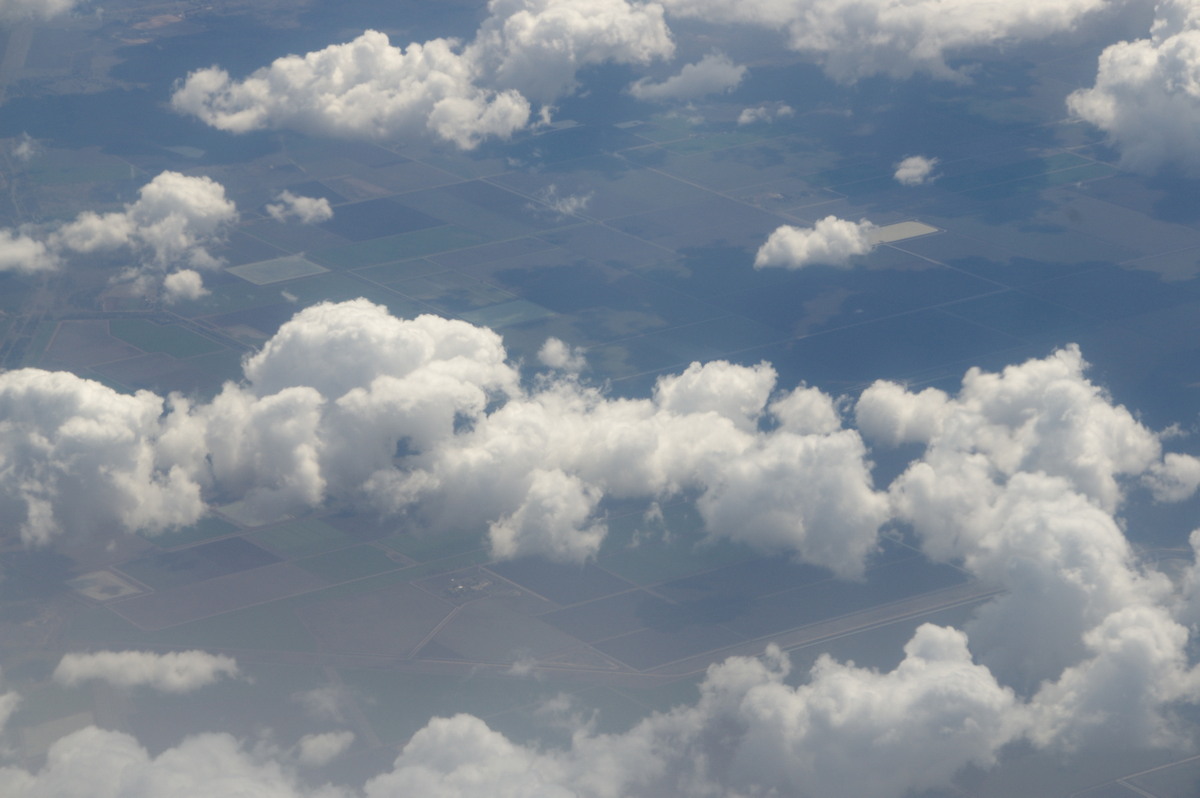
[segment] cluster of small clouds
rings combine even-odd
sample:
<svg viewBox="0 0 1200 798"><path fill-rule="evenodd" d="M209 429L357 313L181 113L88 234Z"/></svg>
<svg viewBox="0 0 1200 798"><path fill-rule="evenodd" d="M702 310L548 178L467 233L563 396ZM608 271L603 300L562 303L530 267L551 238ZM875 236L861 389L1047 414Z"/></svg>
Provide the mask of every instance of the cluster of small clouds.
<svg viewBox="0 0 1200 798"><path fill-rule="evenodd" d="M782 225L770 234L767 240L757 251L754 262L755 269L779 267L790 270L795 270L818 264L844 268L851 266L857 256L868 254L875 246L874 231L876 226L867 220L854 222L831 215L818 221L810 228Z"/></svg>
<svg viewBox="0 0 1200 798"><path fill-rule="evenodd" d="M757 106L744 108L740 113L737 119L737 125L742 126L760 123L770 123L780 119L795 116L795 110L790 106L781 102L770 104L761 104Z"/></svg>
<svg viewBox="0 0 1200 798"><path fill-rule="evenodd" d="M70 255L128 250L136 257L136 263L122 270L116 279L129 284L139 295L160 292L167 302L197 298L205 293L201 272L219 267L222 263L208 249L219 242L239 217L235 204L226 197L223 185L209 178L165 170L139 189L138 198L118 211L104 213L82 212L72 221L48 228L28 224L15 229L0 229L0 271L34 273L58 269ZM327 200L298 196L284 190L278 197L278 204L268 205L268 213L281 221L294 218L305 224L323 221L333 216Z"/></svg>
<svg viewBox="0 0 1200 798"><path fill-rule="evenodd" d="M368 30L354 40L300 56L285 56L238 82L217 66L193 72L176 89L171 101L176 110L195 115L212 126L234 132L285 127L328 135L358 138L391 138L422 133L470 150L486 137L507 138L530 123L533 102L547 103L576 88L576 71L586 66L609 62L642 64L672 55L674 46L660 5L619 0L489 0L489 15L469 44L442 38L398 48L381 32Z"/></svg>
<svg viewBox="0 0 1200 798"><path fill-rule="evenodd" d="M130 530L190 522L205 512L208 499L236 500L267 517L316 505L333 496L420 516L433 531L470 524L487 530L496 556L538 554L575 561L594 555L606 533L601 507L604 497L653 500L691 494L709 532L824 566L845 577L861 576L887 522L906 524L926 557L953 564L1001 590L961 629L924 625L915 632L898 667L883 673L822 657L804 684L790 686L787 657L772 649L764 659L734 657L709 670L696 703L649 716L625 733L604 735L579 726L566 749L518 745L469 714L433 720L407 743L390 771L365 783L361 795L848 795L890 798L942 785L968 764L986 768L1016 742L1059 752L1089 745L1158 745L1178 742L1173 708L1200 699L1200 676L1188 657L1189 628L1200 620L1200 565L1175 582L1137 561L1117 516L1131 491L1182 501L1200 484L1200 460L1163 450L1163 440L1090 381L1075 346L992 373L971 369L956 394L881 381L842 403L814 388L780 389L770 365L698 364L659 379L648 399L613 399L579 382L582 354L560 341L548 341L538 359L554 370L526 385L493 331L431 316L402 321L362 299L303 310L245 364L245 378L205 405L142 393L130 397L70 375L28 370L0 374L3 427L0 490L6 517L23 518L32 541L116 520ZM353 744L344 731L305 737L287 757L245 748L229 735L200 735L152 758L130 735L87 728L57 742L40 773L0 767L0 790L35 796L84 772L122 795L225 773L268 795L350 795L335 788L308 789L292 767L318 767ZM54 677L65 684L92 678L180 691L238 673L231 659L196 653L101 652L64 657ZM918 447L919 453L884 491L873 484L867 448ZM304 704L336 720L337 696L312 695Z"/></svg>

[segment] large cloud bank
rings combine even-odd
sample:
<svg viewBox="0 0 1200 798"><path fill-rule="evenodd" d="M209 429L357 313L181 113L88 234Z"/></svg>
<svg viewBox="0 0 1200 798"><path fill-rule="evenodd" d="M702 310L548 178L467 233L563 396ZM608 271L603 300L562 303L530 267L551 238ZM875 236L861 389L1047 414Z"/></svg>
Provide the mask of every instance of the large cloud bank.
<svg viewBox="0 0 1200 798"><path fill-rule="evenodd" d="M404 747L392 768L355 793L307 788L287 759L217 734L194 737L152 758L130 735L88 728L58 741L41 772L0 767L0 788L24 795L165 795L186 791L218 771L253 794L298 795L793 795L891 798L942 785L969 764L987 768L1015 742L1064 753L1087 745L1171 745L1183 739L1175 708L1200 698L1200 676L1189 658L1190 629L1200 618L1200 568L1193 566L1175 582L1138 561L1118 515L1131 492L1176 501L1194 492L1200 463L1185 454L1163 453L1163 440L1089 380L1081 354L1074 346L992 373L971 369L956 394L878 381L848 407L813 388L780 389L769 365L697 364L661 379L646 399L608 399L562 369L523 382L493 331L428 315L404 321L363 300L306 308L245 363L245 378L205 405L143 393L129 397L69 375L27 370L1 374L0 491L8 517L24 518L28 539L47 540L108 518L130 529L189 522L211 502L237 499L265 516L311 507L332 496L422 516L433 530L470 523L489 531L494 553L579 559L594 553L605 532L600 508L606 496L651 500L685 492L695 498L709 531L823 565L846 577L860 574L886 521L908 527L926 557L955 564L1000 590L963 629L919 627L895 670L882 672L822 658L802 685L790 686L787 657L772 649L764 659L734 657L708 671L698 703L651 715L623 734L600 735L580 726L566 748L539 749L515 743L468 714L433 720ZM917 454L884 492L874 489L866 447L913 446ZM96 655L84 655L74 669L103 679L114 670ZM129 668L139 683L156 683L161 664L156 660Z"/></svg>
<svg viewBox="0 0 1200 798"><path fill-rule="evenodd" d="M0 405L5 408L0 500L28 541L47 541L59 534L86 533L109 522L128 529L156 529L192 522L212 503L240 500L246 511L265 520L319 505L331 496L367 503L383 511L418 513L434 530L464 524L488 527L496 555L543 554L574 561L594 554L606 532L597 507L604 496L655 499L694 490L710 530L771 550L793 551L843 574L860 573L886 512L886 498L872 488L863 444L857 432L843 428L830 396L804 387L774 396L775 374L769 366L741 367L718 361L660 379L651 399L614 400L564 374L525 390L495 332L430 315L403 321L364 300L314 306L301 312L245 364L245 382L227 385L209 404L194 404L179 396L125 395L66 373L23 370L0 374Z"/></svg>
<svg viewBox="0 0 1200 798"><path fill-rule="evenodd" d="M176 89L171 102L178 111L195 115L214 127L234 132L283 127L342 137L385 139L426 134L468 150L487 137L507 138L530 122L532 102L547 103L573 89L578 69L603 62L644 63L673 54L673 43L659 4L619 0L489 0L489 15L470 44L442 38L398 48L379 31L366 31L356 39L301 56L288 55L238 81L216 66L191 73Z"/></svg>
<svg viewBox="0 0 1200 798"><path fill-rule="evenodd" d="M1200 173L1200 55L1200 5L1193 0L1165 0L1156 6L1156 18L1149 38L1119 42L1108 47L1101 53L1094 87L1076 91L1068 97L1068 107L1073 115L1100 128L1120 151L1122 165L1135 170L1152 173L1168 165L1178 165L1194 175Z"/></svg>

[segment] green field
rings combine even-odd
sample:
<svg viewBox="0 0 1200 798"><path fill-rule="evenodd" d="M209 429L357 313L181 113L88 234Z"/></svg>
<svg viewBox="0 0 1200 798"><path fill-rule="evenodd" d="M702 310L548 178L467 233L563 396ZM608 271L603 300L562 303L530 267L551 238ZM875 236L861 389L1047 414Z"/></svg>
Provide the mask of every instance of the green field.
<svg viewBox="0 0 1200 798"><path fill-rule="evenodd" d="M557 314L542 306L520 298L512 301L493 305L460 314L462 318L474 324L495 328L502 328L507 326L550 318Z"/></svg>
<svg viewBox="0 0 1200 798"><path fill-rule="evenodd" d="M370 544L365 544L332 551L297 560L295 564L323 578L336 583L362 578L394 570L400 569L403 565L389 557L384 551Z"/></svg>
<svg viewBox="0 0 1200 798"><path fill-rule="evenodd" d="M351 546L356 542L352 536L316 518L307 518L289 522L248 534L246 538L286 558L305 557Z"/></svg>
<svg viewBox="0 0 1200 798"><path fill-rule="evenodd" d="M232 534L238 531L237 527L221 519L211 516L202 519L192 526L173 530L169 530L157 535L143 533L142 536L159 547L165 549L189 545L203 541Z"/></svg>
<svg viewBox="0 0 1200 798"><path fill-rule="evenodd" d="M317 651L320 645L293 611L295 599L283 599L194 621L146 635L145 641L152 644L194 648L238 648L262 650Z"/></svg>
<svg viewBox="0 0 1200 798"><path fill-rule="evenodd" d="M300 255L288 255L282 257L231 267L225 270L256 285L264 285L324 273L327 269L309 261Z"/></svg>
<svg viewBox="0 0 1200 798"><path fill-rule="evenodd" d="M707 541L701 520L692 505L678 504L664 507L662 525L646 523L640 513L609 519L609 533L604 542L597 562L602 568L639 585L655 584L751 558L755 553L745 545L723 540Z"/></svg>
<svg viewBox="0 0 1200 798"><path fill-rule="evenodd" d="M378 542L386 547L420 562L426 562L481 549L485 543L478 530L459 530L435 534L423 534L401 533L384 538Z"/></svg>
<svg viewBox="0 0 1200 798"><path fill-rule="evenodd" d="M324 266L335 269L355 269L387 262L418 258L439 252L473 246L483 243L487 240L483 235L452 225L445 225L356 243L307 253L310 259Z"/></svg>
<svg viewBox="0 0 1200 798"><path fill-rule="evenodd" d="M147 352L162 352L178 358L184 358L214 352L223 348L220 344L176 326L158 324L145 319L125 318L109 320L109 331L112 336L131 344Z"/></svg>

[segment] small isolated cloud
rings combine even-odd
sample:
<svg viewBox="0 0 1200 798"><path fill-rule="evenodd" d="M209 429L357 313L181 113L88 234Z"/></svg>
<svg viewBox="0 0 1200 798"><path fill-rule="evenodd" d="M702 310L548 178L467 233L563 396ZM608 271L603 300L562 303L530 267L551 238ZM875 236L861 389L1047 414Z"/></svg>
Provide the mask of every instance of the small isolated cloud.
<svg viewBox="0 0 1200 798"><path fill-rule="evenodd" d="M27 162L37 155L40 149L36 141L28 133L24 133L17 139L17 143L13 146L12 153L14 157L23 162Z"/></svg>
<svg viewBox="0 0 1200 798"><path fill-rule="evenodd" d="M536 195L538 201L549 208L557 218L561 218L580 214L586 210L592 199L593 193L566 195L560 195L556 184L550 184ZM530 205L533 210L538 210L538 206Z"/></svg>
<svg viewBox="0 0 1200 798"><path fill-rule="evenodd" d="M781 267L787 269L798 269L817 264L844 267L850 266L853 257L869 253L874 247L872 232L875 227L870 221L851 222L831 215L820 220L811 228L802 228L786 225L777 228L757 252L754 263L754 268Z"/></svg>
<svg viewBox="0 0 1200 798"><path fill-rule="evenodd" d="M666 102L691 99L706 95L727 92L737 87L746 75L747 67L735 64L724 53L711 53L696 63L685 65L679 73L655 84L645 77L630 85L628 91L639 100L654 102Z"/></svg>
<svg viewBox="0 0 1200 798"><path fill-rule="evenodd" d="M556 337L552 337L547 339L537 354L538 361L549 368L575 373L583 370L586 365L586 360L583 352L580 348L572 347Z"/></svg>
<svg viewBox="0 0 1200 798"><path fill-rule="evenodd" d="M355 739L355 734L349 730L345 731L306 735L299 740L296 747L296 755L299 762L303 765L309 767L322 767L343 754L352 744Z"/></svg>
<svg viewBox="0 0 1200 798"><path fill-rule="evenodd" d="M769 123L775 120L794 116L795 112L791 106L781 102L771 104L764 103L758 106L748 107L742 110L737 119L737 125L742 126L759 123Z"/></svg>
<svg viewBox="0 0 1200 798"><path fill-rule="evenodd" d="M295 219L303 224L314 224L330 220L334 215L328 199L323 197L317 198L298 195L284 189L277 195L276 202L265 206L267 213L278 222L285 223L290 219Z"/></svg>
<svg viewBox="0 0 1200 798"><path fill-rule="evenodd" d="M895 164L894 179L899 183L906 186L915 186L924 184L933 180L933 171L940 159L916 155L907 157Z"/></svg>
<svg viewBox="0 0 1200 798"><path fill-rule="evenodd" d="M1200 96L1195 78L1200 72L1200 6L1188 0L1166 0L1156 5L1156 18L1149 38L1112 44L1101 53L1094 86L1076 91L1067 98L1067 107L1074 116L1105 131L1109 142L1120 151L1121 166L1144 173L1153 173L1169 165L1177 165L1193 175L1200 174Z"/></svg>
<svg viewBox="0 0 1200 798"><path fill-rule="evenodd" d="M87 681L100 680L119 687L147 686L162 692L173 693L186 693L214 683L222 677L235 677L239 674L236 662L233 658L197 650L159 654L147 651L105 651L83 654L70 653L63 656L53 674L54 681L67 686L74 686Z"/></svg>

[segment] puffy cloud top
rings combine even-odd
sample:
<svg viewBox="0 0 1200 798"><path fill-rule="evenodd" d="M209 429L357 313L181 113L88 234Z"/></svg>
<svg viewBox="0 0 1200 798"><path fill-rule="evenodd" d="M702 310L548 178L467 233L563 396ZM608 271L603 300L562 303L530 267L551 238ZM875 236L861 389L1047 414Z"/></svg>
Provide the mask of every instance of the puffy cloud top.
<svg viewBox="0 0 1200 798"><path fill-rule="evenodd" d="M1100 56L1094 87L1073 92L1067 99L1068 108L1073 115L1100 128L1120 151L1122 165L1133 170L1152 173L1168 165L1180 166L1193 175L1200 174L1200 8L1191 0L1167 0L1156 5L1157 18L1149 38L1116 43L1106 48Z"/></svg>
<svg viewBox="0 0 1200 798"><path fill-rule="evenodd" d="M100 680L121 687L147 686L167 693L187 693L216 682L220 677L234 677L238 675L237 663L233 658L197 650L159 654L148 651L103 651L84 654L70 653L63 656L53 674L54 680L70 687L87 681Z"/></svg>
<svg viewBox="0 0 1200 798"><path fill-rule="evenodd" d="M779 267L794 270L817 264L844 267L850 266L855 256L867 254L876 246L872 234L875 226L869 221L852 222L831 215L820 220L811 228L802 228L789 225L784 225L774 230L757 252L754 263L754 268Z"/></svg>

